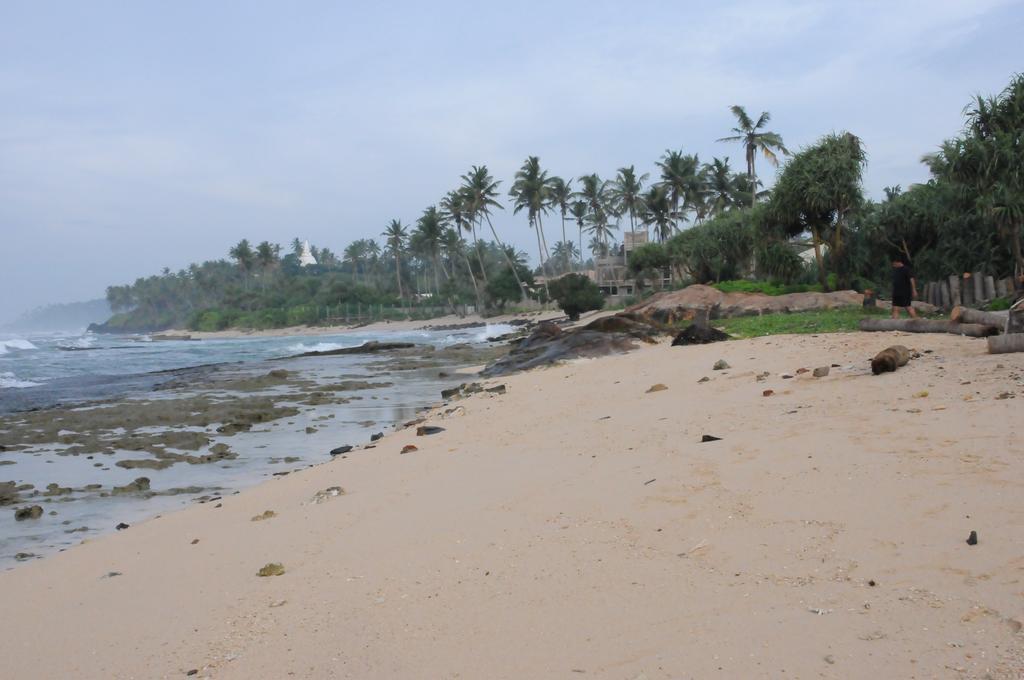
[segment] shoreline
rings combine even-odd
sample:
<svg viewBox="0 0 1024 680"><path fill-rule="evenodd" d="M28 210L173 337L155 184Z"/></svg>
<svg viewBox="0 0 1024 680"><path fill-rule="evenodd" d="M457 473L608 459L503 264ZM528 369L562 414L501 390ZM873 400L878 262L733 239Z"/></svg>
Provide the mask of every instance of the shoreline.
<svg viewBox="0 0 1024 680"><path fill-rule="evenodd" d="M308 326L304 325L262 330L228 329L221 331L192 331L185 329L172 329L152 333L170 339L177 337L189 337L196 340L211 339L226 339L260 337L298 337L380 332L383 331L402 332L433 329L438 327L460 325L490 326L525 320L536 322L564 318L565 314L557 310L525 313L504 314L486 318L476 314L464 316L448 315L425 320L378 321L360 325L318 326Z"/></svg>
<svg viewBox="0 0 1024 680"><path fill-rule="evenodd" d="M1014 413L1024 395L1024 360L1014 355L988 356L980 340L878 333L767 337L676 349L663 342L628 354L573 362L484 382L507 385L507 394L480 393L428 412L428 422L446 430L418 438L414 427L387 434L376 447L263 483L214 504L189 507L0 574L8 615L0 623L11 674L24 676L205 677L571 677L785 676L792 677L1017 677L1023 671L1019 493L1024 489L1024 446L1013 434ZM930 351L895 373L874 377L865 360L893 341ZM255 572L271 561L284 564L285 575L260 579ZM826 378L783 374L835 363ZM317 504L316 494L335 485L345 492ZM976 547L963 543L971 529L981 536ZM720 357L733 367L711 371ZM278 516L253 523L267 509ZM722 441L698 443L705 433Z"/></svg>

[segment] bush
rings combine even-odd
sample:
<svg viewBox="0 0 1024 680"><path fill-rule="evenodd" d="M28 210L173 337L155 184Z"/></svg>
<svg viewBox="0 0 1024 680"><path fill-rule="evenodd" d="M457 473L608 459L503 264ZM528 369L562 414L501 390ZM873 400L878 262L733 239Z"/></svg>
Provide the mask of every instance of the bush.
<svg viewBox="0 0 1024 680"><path fill-rule="evenodd" d="M497 275L491 278L486 287L486 292L490 301L497 306L502 307L509 302L520 302L521 294L514 274L511 269L505 268ZM532 273L525 267L517 266L516 270L521 281L529 287L533 287L534 281Z"/></svg>
<svg viewBox="0 0 1024 680"><path fill-rule="evenodd" d="M552 296L557 302L562 311L566 313L571 320L577 320L581 313L604 308L605 301L597 285L584 275L574 273L563 276L556 280L549 283L549 287Z"/></svg>

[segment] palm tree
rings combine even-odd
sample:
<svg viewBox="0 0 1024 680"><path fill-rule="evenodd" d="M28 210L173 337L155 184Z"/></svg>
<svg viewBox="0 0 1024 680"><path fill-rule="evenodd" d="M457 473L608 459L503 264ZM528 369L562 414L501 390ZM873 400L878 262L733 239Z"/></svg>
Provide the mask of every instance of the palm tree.
<svg viewBox="0 0 1024 680"><path fill-rule="evenodd" d="M401 254L405 246L408 236L407 230L398 219L393 219L382 234L386 240L386 244L393 254L395 265L396 280L398 288L398 296L400 300L404 298L402 286L401 267Z"/></svg>
<svg viewBox="0 0 1024 680"><path fill-rule="evenodd" d="M643 183L649 177L646 173L637 178L635 166L619 168L616 178L611 184L610 195L612 203L619 214L629 213L631 233L636 231L636 216L643 211L644 205L642 197Z"/></svg>
<svg viewBox="0 0 1024 680"><path fill-rule="evenodd" d="M552 258L556 261L560 259L565 265L564 269L556 273L563 274L570 271L569 262L574 261L579 254L579 252L575 245L570 241L559 241L552 247Z"/></svg>
<svg viewBox="0 0 1024 680"><path fill-rule="evenodd" d="M672 209L672 217L676 230L679 222L685 219L683 213L690 208L695 208L702 191L702 184L700 178L700 163L698 155L685 155L680 151L666 150L665 154L657 164L661 172L661 181L659 185L665 187Z"/></svg>
<svg viewBox="0 0 1024 680"><path fill-rule="evenodd" d="M253 265L254 259L254 254L247 239L243 239L229 250L229 255L236 260L237 264L243 275L243 288L245 288L247 283L248 274Z"/></svg>
<svg viewBox="0 0 1024 680"><path fill-rule="evenodd" d="M583 240L582 236L585 220L588 210L587 203L581 200L575 200L571 206L570 211L577 224L578 230L578 238L580 258L580 267L582 270L583 264L582 256Z"/></svg>
<svg viewBox="0 0 1024 680"><path fill-rule="evenodd" d="M263 241L257 247L255 253L255 259L260 268L261 276L260 283L262 289L265 289L266 282L265 279L276 263L278 258L277 255L279 248L272 245L267 241Z"/></svg>
<svg viewBox="0 0 1024 680"><path fill-rule="evenodd" d="M426 209L418 220L414 236L421 245L424 251L432 260L434 272L435 292L440 300L440 281L439 277L440 263L440 248L444 230L443 219L436 206L431 206ZM447 279L447 270L445 274Z"/></svg>
<svg viewBox="0 0 1024 680"><path fill-rule="evenodd" d="M462 176L463 186L468 204L468 208L477 220L482 216L486 221L499 248L512 272L521 292L521 299L525 301L526 297L526 292L515 266L508 254L494 227L490 217L490 209L494 207L504 209L496 199L500 182L493 179L486 166L472 166L471 170L466 174Z"/></svg>
<svg viewBox="0 0 1024 680"><path fill-rule="evenodd" d="M589 224L588 230L603 238L607 239L611 232L611 228L608 222L609 214L615 215L610 195L609 182L601 180L597 173L580 177L581 188L577 195L587 206L587 216L586 220Z"/></svg>
<svg viewBox="0 0 1024 680"><path fill-rule="evenodd" d="M351 264L353 273L353 283L358 285L359 281L359 265L365 254L365 243L361 240L356 240L349 244L343 252L343 260ZM322 258L317 257L318 261Z"/></svg>
<svg viewBox="0 0 1024 680"><path fill-rule="evenodd" d="M454 225L454 230L460 242L458 252L464 258L467 270L474 292L477 308L482 308L482 299L475 275L468 256L464 247L463 232L470 231L474 234L474 248L477 254L480 267L486 283L486 274L481 252L476 242L475 235L475 229L472 228L467 210L467 204L465 192L459 191L449 191L440 203L446 223Z"/></svg>
<svg viewBox="0 0 1024 680"><path fill-rule="evenodd" d="M562 241L571 245L566 236L565 225L570 203L573 197L573 192L571 186L572 180L566 181L560 177L556 176L549 179L549 202L552 208L558 208L561 218L561 222L563 238ZM565 257L564 263L565 271L571 271L570 259L569 255L572 249L570 248L562 252Z"/></svg>
<svg viewBox="0 0 1024 680"><path fill-rule="evenodd" d="M782 138L779 134L762 129L771 119L769 111L762 112L757 121L753 121L742 106L733 105L730 109L736 118L739 125L731 130L736 134L731 136L718 139L717 142L740 142L744 146L747 169L747 173L751 187L757 187L755 164L757 154L759 150L769 162L778 168L778 160L776 152L780 152L784 155L790 155L784 144ZM756 202L756 191L752 191L751 196L751 206Z"/></svg>
<svg viewBox="0 0 1024 680"><path fill-rule="evenodd" d="M728 157L723 159L714 158L711 164L705 166L705 172L707 184L707 194L711 213L717 215L736 205L736 188Z"/></svg>
<svg viewBox="0 0 1024 680"><path fill-rule="evenodd" d="M542 272L546 274L547 261L551 257L547 254L546 241L543 234L542 216L549 208L549 190L547 172L540 169L539 158L535 156L529 156L515 176L514 182L509 192L510 197L514 199L514 215L526 208L530 226L535 230L537 238L539 262ZM547 283L545 278L545 290L547 290Z"/></svg>
<svg viewBox="0 0 1024 680"><path fill-rule="evenodd" d="M664 185L659 185L650 188L643 196L644 206L644 218L645 226L654 226L656 235L661 242L666 241L671 235L673 227L672 220L672 207L669 197L669 189Z"/></svg>

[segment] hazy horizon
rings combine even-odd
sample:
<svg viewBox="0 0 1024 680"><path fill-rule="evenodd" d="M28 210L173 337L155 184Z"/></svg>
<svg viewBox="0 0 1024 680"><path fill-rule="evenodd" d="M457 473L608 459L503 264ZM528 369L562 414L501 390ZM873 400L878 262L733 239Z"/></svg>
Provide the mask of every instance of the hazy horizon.
<svg viewBox="0 0 1024 680"><path fill-rule="evenodd" d="M655 178L654 163L668 148L699 154L702 160L726 156L741 171L743 152L738 145L715 143L733 128L732 103L773 114L771 126L795 150L832 131L847 130L863 138L869 155L864 187L876 199L887 185L916 183L928 177L920 158L959 131L971 95L998 93L1021 66L1015 47L1024 19L1020 0L942 1L932 2L726 2L698 10L680 3L523 3L503 8L447 2L352 8L327 2L272 3L4 3L0 17L0 219L0 324L40 305L102 298L106 286L220 257L241 238L287 244L296 236L339 253L355 238L376 238L393 217L409 223L452 188L472 164L486 164L507 194L514 172L528 155L537 155L548 172L567 178L595 172L610 180L618 167L632 165ZM524 216L512 216L507 199L495 222L503 238L536 259L534 240ZM775 172L759 158L758 173L770 187ZM550 242L560 239L557 217L547 221Z"/></svg>

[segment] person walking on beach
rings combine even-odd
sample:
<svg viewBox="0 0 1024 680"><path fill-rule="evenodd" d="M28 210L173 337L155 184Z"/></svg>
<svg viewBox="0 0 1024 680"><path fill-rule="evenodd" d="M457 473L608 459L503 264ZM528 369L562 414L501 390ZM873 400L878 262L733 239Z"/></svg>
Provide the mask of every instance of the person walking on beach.
<svg viewBox="0 0 1024 680"><path fill-rule="evenodd" d="M912 300L917 297L916 281L912 271L904 256L898 256L893 259L892 266L892 318L899 318L899 309L905 309L911 318L917 318L917 314L912 305Z"/></svg>

